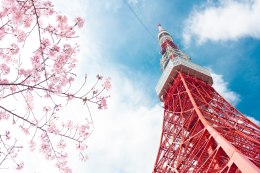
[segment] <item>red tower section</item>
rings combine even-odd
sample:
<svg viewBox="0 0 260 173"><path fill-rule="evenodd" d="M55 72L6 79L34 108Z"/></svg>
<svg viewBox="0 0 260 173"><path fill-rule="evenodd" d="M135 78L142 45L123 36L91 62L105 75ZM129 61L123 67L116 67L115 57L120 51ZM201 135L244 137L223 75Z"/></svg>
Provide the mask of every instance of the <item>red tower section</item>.
<svg viewBox="0 0 260 173"><path fill-rule="evenodd" d="M159 32L158 37L162 55L161 64L163 73L156 87L157 94L164 103L164 113L162 131L160 145L153 171L153 173L207 173L213 173L217 172L222 173L236 173L240 172L247 173L260 173L260 127L253 123L245 116L237 110L220 95L215 90L212 86L213 82L209 71L201 66L191 63L189 58L178 49L169 33L167 32L159 25Z"/></svg>

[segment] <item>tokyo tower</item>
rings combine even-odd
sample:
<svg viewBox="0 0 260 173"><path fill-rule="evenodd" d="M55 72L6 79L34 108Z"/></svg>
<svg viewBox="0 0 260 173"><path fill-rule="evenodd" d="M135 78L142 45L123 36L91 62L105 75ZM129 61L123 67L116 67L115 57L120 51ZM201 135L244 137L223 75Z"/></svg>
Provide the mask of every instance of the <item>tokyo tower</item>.
<svg viewBox="0 0 260 173"><path fill-rule="evenodd" d="M229 103L212 87L213 81L210 72L205 68L191 62L189 57L179 50L169 33L163 29L161 25L158 25L159 29L158 37L162 56L161 61L162 75L156 87L156 92L160 99L164 104L164 111L162 131L159 149L155 163L153 173L243 173L260 173L260 127L252 122Z"/></svg>

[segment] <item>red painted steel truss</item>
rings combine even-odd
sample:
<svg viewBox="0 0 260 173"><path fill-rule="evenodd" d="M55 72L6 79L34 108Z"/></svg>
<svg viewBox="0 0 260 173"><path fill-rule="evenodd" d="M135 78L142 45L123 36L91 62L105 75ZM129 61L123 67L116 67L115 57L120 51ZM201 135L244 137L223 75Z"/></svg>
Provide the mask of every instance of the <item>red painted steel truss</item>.
<svg viewBox="0 0 260 173"><path fill-rule="evenodd" d="M188 75L179 72L179 73L168 90L164 97L164 118L160 145L153 173L168 173L207 172L211 173L216 172L227 173L250 172L259 172L260 162L260 127L254 124L230 104L208 84L202 81Z"/></svg>

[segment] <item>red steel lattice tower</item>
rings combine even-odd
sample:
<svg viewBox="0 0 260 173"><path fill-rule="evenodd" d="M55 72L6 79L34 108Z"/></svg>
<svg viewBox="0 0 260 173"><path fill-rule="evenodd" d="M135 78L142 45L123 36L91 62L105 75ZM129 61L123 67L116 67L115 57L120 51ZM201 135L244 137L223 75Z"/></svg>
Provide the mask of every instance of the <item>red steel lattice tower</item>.
<svg viewBox="0 0 260 173"><path fill-rule="evenodd" d="M156 87L156 92L160 99L164 104L164 113L162 131L159 149L153 171L153 173L186 173L190 172L195 173L212 173L216 172L223 173L236 173L240 172L247 173L260 173L260 127L252 122L229 103L212 87L213 81L210 72L206 69L200 66L190 62L190 58L180 51L173 41L172 36L159 25L159 32L158 37L162 55L161 62L163 73Z"/></svg>

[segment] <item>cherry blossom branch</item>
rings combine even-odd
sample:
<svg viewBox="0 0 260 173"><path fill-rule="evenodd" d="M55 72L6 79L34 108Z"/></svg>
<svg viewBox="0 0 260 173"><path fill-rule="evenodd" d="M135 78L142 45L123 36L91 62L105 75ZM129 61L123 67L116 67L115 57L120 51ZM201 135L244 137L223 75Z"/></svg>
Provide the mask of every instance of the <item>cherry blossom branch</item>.
<svg viewBox="0 0 260 173"><path fill-rule="evenodd" d="M18 170L23 169L24 162L19 163L15 160L18 153L19 144L23 142L16 137L16 133L9 133L14 129L29 136L29 148L33 151L38 147L41 153L48 159L55 159L58 168L62 171L70 171L67 161L66 143L75 142L80 155L80 159L84 161L87 157L84 153L87 147L87 139L92 133L94 128L91 111L89 107L90 103L95 104L100 109L104 109L107 107L106 100L109 96L105 93L111 88L110 79L102 80L103 77L98 75L97 80L89 90L86 90L87 81L87 77L84 78L83 82L77 90L72 89L73 83L76 76L73 71L76 65L76 57L79 47L75 42L77 29L83 27L84 20L78 17L71 23L67 17L59 14L55 11L51 2L43 0L2 0L2 6L0 10L0 17L1 21L0 30L0 39L1 43L0 54L0 134L7 133L4 135L0 135L0 168L5 163L12 161ZM81 121L67 120L65 115L60 113L64 106L69 106L69 102L77 101L78 100L82 102L82 106L88 107L86 112L89 116L83 116ZM14 143L10 145L10 138L15 139ZM43 110L38 108L42 106ZM32 47L30 43L34 43ZM33 131L32 135L29 133Z"/></svg>

